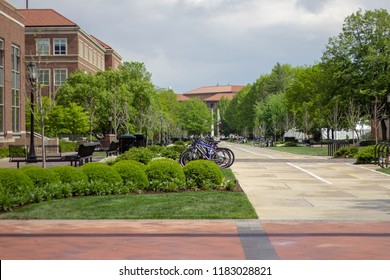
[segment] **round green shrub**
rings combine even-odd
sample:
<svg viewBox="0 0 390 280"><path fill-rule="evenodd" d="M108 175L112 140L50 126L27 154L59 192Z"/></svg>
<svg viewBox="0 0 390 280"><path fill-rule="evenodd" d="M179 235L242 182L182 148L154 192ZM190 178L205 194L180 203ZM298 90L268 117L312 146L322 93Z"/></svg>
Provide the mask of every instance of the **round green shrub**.
<svg viewBox="0 0 390 280"><path fill-rule="evenodd" d="M298 143L292 142L285 142L284 145L286 147L297 147L298 145Z"/></svg>
<svg viewBox="0 0 390 280"><path fill-rule="evenodd" d="M155 154L160 154L161 152L164 148L163 146L159 145L151 145L146 148L151 151Z"/></svg>
<svg viewBox="0 0 390 280"><path fill-rule="evenodd" d="M171 145L166 147L161 151L160 155L163 157L168 158L175 160L178 160L182 151L183 151L183 147L181 146L175 145Z"/></svg>
<svg viewBox="0 0 390 280"><path fill-rule="evenodd" d="M138 161L144 164L148 164L157 154L145 147L133 147L121 155L117 158L117 161L126 160L133 160Z"/></svg>
<svg viewBox="0 0 390 280"><path fill-rule="evenodd" d="M130 191L134 191L143 190L148 188L149 182L145 172L146 167L144 164L134 160L123 160L118 162L113 165L113 168L118 172L122 179L125 187L127 187Z"/></svg>
<svg viewBox="0 0 390 280"><path fill-rule="evenodd" d="M358 153L359 149L358 147L354 146L350 147L343 147L338 150L334 153L334 157L339 158L351 158L355 156Z"/></svg>
<svg viewBox="0 0 390 280"><path fill-rule="evenodd" d="M96 163L87 163L80 167L81 171L87 176L89 182L102 182L114 184L121 183L123 182L120 176L116 170L109 166L102 163L94 162Z"/></svg>
<svg viewBox="0 0 390 280"><path fill-rule="evenodd" d="M34 184L30 178L22 172L16 169L1 168L0 171L0 182L2 186L2 190L3 194L2 196L0 208L4 210L8 210L14 207L28 203L33 201L33 196L32 192Z"/></svg>
<svg viewBox="0 0 390 280"><path fill-rule="evenodd" d="M50 184L58 184L60 183L60 179L58 175L50 169L40 167L36 166L25 166L21 168L20 167L20 171L27 175L33 182L35 187L44 187Z"/></svg>
<svg viewBox="0 0 390 280"><path fill-rule="evenodd" d="M145 171L149 181L149 189L156 191L175 191L185 188L185 177L182 166L174 160L163 158L152 160L147 166Z"/></svg>
<svg viewBox="0 0 390 280"><path fill-rule="evenodd" d="M88 179L87 175L78 168L71 166L56 166L51 168L52 171L56 173L59 177L59 178L62 183L74 184L72 183L87 183Z"/></svg>
<svg viewBox="0 0 390 280"><path fill-rule="evenodd" d="M99 162L93 163L88 163L84 165L80 168L88 177L88 184L78 184L75 186L73 186L73 195L100 195L119 194L123 194L129 192L123 185L123 181L121 177L118 173L113 167Z"/></svg>
<svg viewBox="0 0 390 280"><path fill-rule="evenodd" d="M369 164L377 160L374 155L374 152L375 146L369 146L359 149L359 152L355 155L356 160L355 164Z"/></svg>
<svg viewBox="0 0 390 280"><path fill-rule="evenodd" d="M201 189L217 188L221 187L223 179L223 175L221 170L216 163L211 161L205 160L195 160L187 163L183 168L184 173L186 178L187 186L190 188L203 188Z"/></svg>

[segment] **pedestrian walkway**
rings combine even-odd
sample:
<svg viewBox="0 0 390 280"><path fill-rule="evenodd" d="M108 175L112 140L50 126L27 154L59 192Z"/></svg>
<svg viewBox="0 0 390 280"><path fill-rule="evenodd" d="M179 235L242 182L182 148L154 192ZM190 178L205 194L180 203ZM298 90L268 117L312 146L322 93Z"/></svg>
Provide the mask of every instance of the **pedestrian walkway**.
<svg viewBox="0 0 390 280"><path fill-rule="evenodd" d="M149 260L179 259L192 260L221 259L225 260L264 259L280 259L284 260L303 259L345 259L390 260L390 176L373 171L375 166L354 166L350 160L333 160L326 157L316 157L293 155L240 144L227 143L237 157L232 169L259 216L258 220L116 220L81 221L0 220L0 259L138 259ZM7 164L0 159L0 168Z"/></svg>

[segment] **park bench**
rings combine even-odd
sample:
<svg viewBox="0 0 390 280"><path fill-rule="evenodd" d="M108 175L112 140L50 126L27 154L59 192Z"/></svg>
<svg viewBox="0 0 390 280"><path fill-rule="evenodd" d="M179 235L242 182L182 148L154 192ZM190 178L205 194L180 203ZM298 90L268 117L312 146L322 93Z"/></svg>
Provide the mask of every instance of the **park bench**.
<svg viewBox="0 0 390 280"><path fill-rule="evenodd" d="M94 144L81 144L78 149L77 154L63 155L61 149L59 145L47 145L44 147L45 153L46 162L70 162L70 165L75 166L80 166L86 162L92 162L92 155L95 149L96 145ZM36 157L33 159L29 159L28 156L29 147L25 145L9 145L9 161L17 163L17 168L19 168L21 163L35 163L43 161L42 152L42 146L35 146L36 151Z"/></svg>
<svg viewBox="0 0 390 280"><path fill-rule="evenodd" d="M17 163L17 168L19 168L21 162L35 163L36 162L42 162L43 159L42 154L42 146L35 146L36 157L33 159L29 159L28 156L29 147L25 145L9 145L9 161ZM61 149L59 145L45 145L44 148L45 153L46 161L49 162L61 161L63 156L62 157Z"/></svg>
<svg viewBox="0 0 390 280"><path fill-rule="evenodd" d="M76 167L77 165L80 166L84 164L85 163L92 162L92 157L96 147L96 144L80 144L79 146L76 154L67 155L61 158L62 161L69 161L71 165Z"/></svg>
<svg viewBox="0 0 390 280"><path fill-rule="evenodd" d="M106 156L109 157L109 156L118 155L119 153L119 141L113 141L109 144L111 145L107 148L102 150L106 152Z"/></svg>

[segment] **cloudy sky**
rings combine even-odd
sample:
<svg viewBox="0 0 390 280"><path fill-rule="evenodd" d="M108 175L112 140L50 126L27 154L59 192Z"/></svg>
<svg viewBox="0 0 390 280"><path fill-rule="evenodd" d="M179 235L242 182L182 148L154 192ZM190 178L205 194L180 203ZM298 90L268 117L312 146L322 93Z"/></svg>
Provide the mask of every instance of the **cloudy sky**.
<svg viewBox="0 0 390 280"><path fill-rule="evenodd" d="M319 61L328 39L339 34L345 18L359 9L368 10L383 8L390 10L390 0L105 0L89 0L85 1L75 0L29 0L29 8L52 8L77 24L85 31L97 37L112 47L123 57L123 61L136 61L145 63L147 70L152 73L152 80L156 86L166 88L170 87L177 93L183 93L203 86L222 85L244 85L255 82L260 75L269 73L277 62L290 64L294 66L303 65L310 65ZM26 8L26 0L7 0L17 8Z"/></svg>

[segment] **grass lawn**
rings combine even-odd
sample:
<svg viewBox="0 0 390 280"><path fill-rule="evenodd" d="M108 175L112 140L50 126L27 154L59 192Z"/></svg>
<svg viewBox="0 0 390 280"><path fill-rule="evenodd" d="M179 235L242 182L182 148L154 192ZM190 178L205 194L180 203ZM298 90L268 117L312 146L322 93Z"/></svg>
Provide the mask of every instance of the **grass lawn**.
<svg viewBox="0 0 390 280"><path fill-rule="evenodd" d="M57 200L53 200L41 203L29 205L0 215L0 219L256 219L257 216L245 193L241 192L211 191L193 191L191 192L152 194L138 194L107 196L100 196L78 197Z"/></svg>
<svg viewBox="0 0 390 280"><path fill-rule="evenodd" d="M377 171L382 172L386 174L389 174L390 176L390 168L380 168L382 169L377 169Z"/></svg>
<svg viewBox="0 0 390 280"><path fill-rule="evenodd" d="M316 146L312 147L303 146L300 146L296 147L268 147L268 149L295 154L305 155L318 156L327 156L328 154L328 148L327 146L319 147Z"/></svg>

